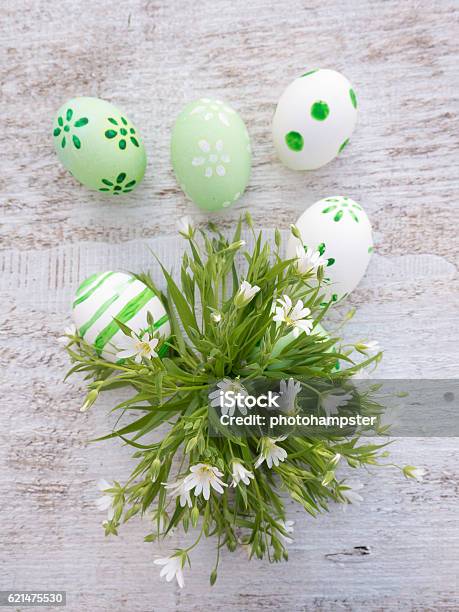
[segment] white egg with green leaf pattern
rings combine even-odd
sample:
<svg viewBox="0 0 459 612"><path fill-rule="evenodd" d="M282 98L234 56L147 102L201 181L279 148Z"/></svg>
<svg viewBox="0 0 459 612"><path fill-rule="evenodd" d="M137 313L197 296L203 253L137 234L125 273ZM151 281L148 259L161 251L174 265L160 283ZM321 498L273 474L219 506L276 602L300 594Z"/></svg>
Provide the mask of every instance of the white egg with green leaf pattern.
<svg viewBox="0 0 459 612"><path fill-rule="evenodd" d="M133 330L137 335L146 331L167 338L170 334L170 325L166 311L158 296L144 283L129 273L108 271L103 273L94 274L81 283L76 293L73 305L73 319L79 336L95 348L98 354L104 359L110 362L117 362L118 343L126 336L115 321L123 323ZM154 323L151 329L148 320L148 312L152 316Z"/></svg>
<svg viewBox="0 0 459 612"><path fill-rule="evenodd" d="M326 297L335 301L341 299L354 290L364 275L373 251L373 242L371 225L367 215L361 206L350 198L341 196L331 196L317 202L307 209L299 218L296 224L301 236L301 241L291 235L287 247L287 258L296 258L298 245L315 250L319 250L328 261L328 265L324 268Z"/></svg>

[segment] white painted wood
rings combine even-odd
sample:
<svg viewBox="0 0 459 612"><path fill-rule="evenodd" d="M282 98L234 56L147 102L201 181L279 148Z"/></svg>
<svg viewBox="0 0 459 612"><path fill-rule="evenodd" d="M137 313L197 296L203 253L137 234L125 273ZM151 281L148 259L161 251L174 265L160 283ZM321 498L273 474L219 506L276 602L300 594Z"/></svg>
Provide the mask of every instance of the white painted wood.
<svg viewBox="0 0 459 612"><path fill-rule="evenodd" d="M206 217L187 202L175 183L168 159L170 127L184 103L202 94L219 95L241 112L252 138L255 159L250 187L240 203L214 218L227 229L247 207L259 226L287 229L308 204L333 193L347 194L364 205L374 225L377 250L365 280L347 302L359 308L346 334L380 340L387 353L379 371L386 377L457 377L459 362L457 213L458 209L457 139L459 8L454 1L299 2L227 1L178 2L129 0L120 6L110 2L7 0L2 5L0 41L1 152L0 294L3 314L0 329L1 410L0 415L0 588L51 588L68 590L68 610L186 611L213 608L221 610L458 610L459 539L457 502L459 465L456 439L404 439L391 447L391 461L428 468L423 484L407 482L393 469L374 470L365 480L365 502L343 514L339 507L314 521L291 504L297 532L288 564L246 563L244 552L224 553L218 583L211 589L207 584L213 558L213 542L205 542L194 555L185 590L161 583L152 561L158 549L142 542L148 526L134 520L114 539L104 539L94 501L98 495L93 482L101 476L123 480L132 464L129 450L115 442L88 446L87 440L108 430L109 397L84 416L78 412L84 386L76 380L62 382L68 364L56 341L68 319L68 302L76 285L87 273L113 267L141 270L149 266L148 243L166 257L177 219L185 213L204 222ZM53 113L66 98L83 94L105 97L125 109L144 135L150 162L145 181L131 197L115 203L77 185L56 161L49 132ZM342 70L355 86L361 110L357 130L348 149L335 162L313 173L294 174L277 163L270 139L270 121L277 97L292 77L316 65ZM171 547L182 541L180 535L172 537Z"/></svg>

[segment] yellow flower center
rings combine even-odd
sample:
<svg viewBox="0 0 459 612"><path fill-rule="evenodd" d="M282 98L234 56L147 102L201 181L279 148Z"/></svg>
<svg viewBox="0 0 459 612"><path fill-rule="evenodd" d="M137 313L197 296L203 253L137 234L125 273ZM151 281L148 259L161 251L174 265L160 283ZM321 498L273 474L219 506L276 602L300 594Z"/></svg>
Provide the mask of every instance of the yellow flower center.
<svg viewBox="0 0 459 612"><path fill-rule="evenodd" d="M142 354L142 356L147 356L151 355L151 349L150 344L146 342L141 341L136 344L136 348L137 352Z"/></svg>

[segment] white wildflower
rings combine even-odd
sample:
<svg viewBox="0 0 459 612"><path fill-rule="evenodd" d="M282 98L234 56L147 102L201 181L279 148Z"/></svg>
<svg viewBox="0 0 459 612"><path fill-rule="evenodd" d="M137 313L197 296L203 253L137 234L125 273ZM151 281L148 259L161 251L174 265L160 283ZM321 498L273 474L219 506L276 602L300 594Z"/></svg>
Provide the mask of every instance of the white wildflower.
<svg viewBox="0 0 459 612"><path fill-rule="evenodd" d="M255 468L258 468L265 460L268 467L271 469L273 465L277 467L279 463L284 461L287 456L286 450L281 447L276 445L276 442L284 440L284 437L274 439L269 437L263 437L261 444L262 449L260 454L255 463Z"/></svg>
<svg viewBox="0 0 459 612"><path fill-rule="evenodd" d="M378 341L371 341L369 342L356 344L356 348L361 352L366 353L373 355L378 353L381 350L380 345Z"/></svg>
<svg viewBox="0 0 459 612"><path fill-rule="evenodd" d="M417 468L413 466L405 466L403 469L404 476L408 478L412 478L418 481L422 481L425 474L426 474L426 470L422 468Z"/></svg>
<svg viewBox="0 0 459 612"><path fill-rule="evenodd" d="M65 327L63 335L58 338L58 342L61 344L65 344L65 345L69 343L70 338L68 337L77 335L77 330L75 324L70 324L72 325Z"/></svg>
<svg viewBox="0 0 459 612"><path fill-rule="evenodd" d="M248 397L248 392L238 379L232 380L228 378L225 378L216 384L217 389L210 392L208 396L212 407L220 407L222 415L226 415L233 416L236 408L236 402L232 405L228 405L227 397L226 399L224 395L230 392L234 394L233 398L238 395L243 398ZM238 407L239 412L244 415L247 415L247 409L244 404Z"/></svg>
<svg viewBox="0 0 459 612"><path fill-rule="evenodd" d="M151 338L147 331L141 336L137 336L133 331L130 336L125 336L120 340L118 348L123 349L117 352L117 358L122 359L134 357L135 362L139 364L141 363L143 358L147 359L151 359L158 356L155 350L159 342L158 338Z"/></svg>
<svg viewBox="0 0 459 612"><path fill-rule="evenodd" d="M179 498L179 502L181 507L185 507L187 504L191 509L192 505L190 491L185 488L185 477L174 482L163 483L165 488L169 491L170 496L177 498Z"/></svg>
<svg viewBox="0 0 459 612"><path fill-rule="evenodd" d="M184 584L183 571L184 560L185 560L183 555L179 554L163 558L158 558L154 560L154 564L163 566L160 573L160 577L165 576L167 582L169 582L175 577L180 588L183 588Z"/></svg>
<svg viewBox="0 0 459 612"><path fill-rule="evenodd" d="M184 216L179 220L177 224L179 233L184 237L186 238L190 238L193 236L194 232L194 226L193 224L188 216Z"/></svg>
<svg viewBox="0 0 459 612"><path fill-rule="evenodd" d="M212 311L214 312L211 312L210 317L213 322L218 323L222 320L222 316L220 312L216 311Z"/></svg>
<svg viewBox="0 0 459 612"><path fill-rule="evenodd" d="M223 487L228 486L220 479L224 474L215 467L208 464L200 463L190 467L190 474L185 478L184 487L188 492L194 489L194 494L197 498L202 492L205 500L209 500L211 488L212 488L219 493L223 493Z"/></svg>
<svg viewBox="0 0 459 612"><path fill-rule="evenodd" d="M293 305L291 300L286 294L277 300L280 306L275 307L275 313L273 320L277 322L284 323L293 328L293 336L297 338L300 332L304 332L309 335L313 326L313 319L307 318L311 313L310 309L304 307L302 300L298 300L294 306Z"/></svg>
<svg viewBox="0 0 459 612"><path fill-rule="evenodd" d="M297 269L300 274L306 274L313 271L317 270L318 267L327 265L328 259L323 257L319 251L314 251L310 246L306 250L302 245L298 245L296 251L297 259L296 266L297 264Z"/></svg>
<svg viewBox="0 0 459 612"><path fill-rule="evenodd" d="M260 287L255 285L253 287L248 281L244 280L241 285L234 299L235 305L239 308L246 306L260 290Z"/></svg>
<svg viewBox="0 0 459 612"><path fill-rule="evenodd" d="M422 468L415 468L411 470L412 477L415 479L419 481L422 481L425 474L426 474L426 470Z"/></svg>
<svg viewBox="0 0 459 612"><path fill-rule="evenodd" d="M114 488L114 484L109 482L104 479L99 479L97 483L98 490L106 494L96 500L96 504L97 508L101 511L107 511L107 515L108 521L112 520L114 516L113 498L113 494L107 491Z"/></svg>
<svg viewBox="0 0 459 612"><path fill-rule="evenodd" d="M301 384L297 381L292 378L290 378L286 383L285 379L280 381L280 394L278 400L279 406L281 411L288 413L294 412L296 398L301 390Z"/></svg>
<svg viewBox="0 0 459 612"><path fill-rule="evenodd" d="M250 485L250 479L254 479L254 474L250 471L245 468L240 462L234 460L232 464L232 477L233 479L231 485L232 487L236 487L241 481L246 485Z"/></svg>
<svg viewBox="0 0 459 612"><path fill-rule="evenodd" d="M327 416L331 416L337 414L339 408L345 405L352 399L352 395L349 393L340 395L338 394L331 394L331 393L321 397L320 401L322 406Z"/></svg>

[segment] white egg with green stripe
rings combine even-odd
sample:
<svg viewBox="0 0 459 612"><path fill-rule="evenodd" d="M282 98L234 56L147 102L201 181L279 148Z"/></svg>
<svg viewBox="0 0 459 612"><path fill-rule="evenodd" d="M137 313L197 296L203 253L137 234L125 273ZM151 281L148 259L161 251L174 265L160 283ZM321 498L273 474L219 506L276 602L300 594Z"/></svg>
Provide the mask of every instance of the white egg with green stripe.
<svg viewBox="0 0 459 612"><path fill-rule="evenodd" d="M141 281L131 274L120 272L107 271L102 273L94 274L82 282L77 291L73 304L73 319L79 335L94 348L103 359L112 362L117 362L118 345L121 339L125 337L116 321L122 322L138 334L148 331L152 334L158 333L161 337L166 338L170 336L170 325L165 308L157 295ZM152 317L154 322L152 328L148 322L148 312Z"/></svg>

